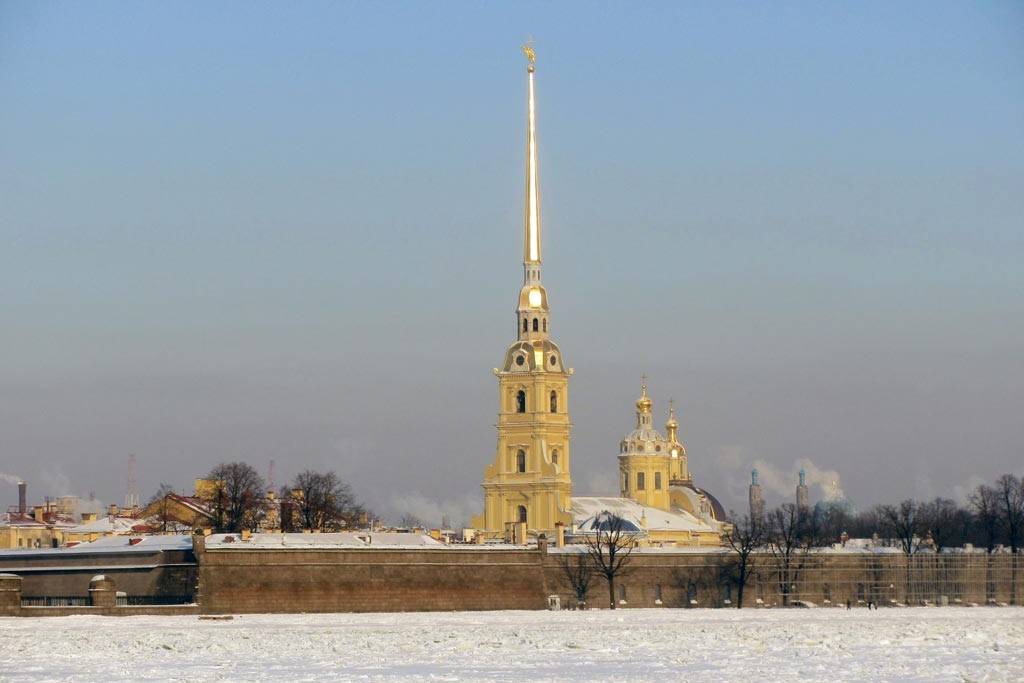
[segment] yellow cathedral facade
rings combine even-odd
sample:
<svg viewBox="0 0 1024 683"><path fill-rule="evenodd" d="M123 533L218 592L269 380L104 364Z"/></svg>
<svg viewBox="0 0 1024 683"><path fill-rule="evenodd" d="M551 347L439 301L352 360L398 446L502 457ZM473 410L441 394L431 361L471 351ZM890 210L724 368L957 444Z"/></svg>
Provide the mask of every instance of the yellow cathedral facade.
<svg viewBox="0 0 1024 683"><path fill-rule="evenodd" d="M527 75L528 87L523 267L524 273L516 308L516 339L506 350L502 367L493 369L498 381L497 445L493 461L486 467L483 481L484 511L470 522L486 539L512 538L525 543L524 530L528 536L564 534L570 537L584 535L608 511L623 517L646 543L697 545L718 545L725 526L724 513L715 498L693 486L674 411L670 410L666 439L652 427L652 406L645 380L637 407L637 428L622 440L619 458L621 484L619 497L572 497L569 400L568 391L573 369L566 367L561 351L551 337L552 326L547 292L541 281L541 220L536 127L535 54L531 47L523 47L528 59Z"/></svg>

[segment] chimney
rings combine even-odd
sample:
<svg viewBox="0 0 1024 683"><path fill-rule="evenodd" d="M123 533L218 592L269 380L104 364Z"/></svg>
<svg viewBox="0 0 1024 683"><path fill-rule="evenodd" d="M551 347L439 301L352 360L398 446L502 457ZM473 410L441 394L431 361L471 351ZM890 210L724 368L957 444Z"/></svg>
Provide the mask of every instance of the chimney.
<svg viewBox="0 0 1024 683"><path fill-rule="evenodd" d="M22 515L26 514L27 510L27 483L24 481L18 481L18 512Z"/></svg>

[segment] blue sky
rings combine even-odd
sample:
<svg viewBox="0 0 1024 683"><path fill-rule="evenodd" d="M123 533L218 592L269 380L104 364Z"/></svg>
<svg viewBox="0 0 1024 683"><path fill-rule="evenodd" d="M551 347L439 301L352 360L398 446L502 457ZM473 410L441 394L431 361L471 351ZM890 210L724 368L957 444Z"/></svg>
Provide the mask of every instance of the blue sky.
<svg viewBox="0 0 1024 683"><path fill-rule="evenodd" d="M1022 466L1024 391L1024 4L1007 3L349 4L0 2L0 387L0 472L29 479L37 496L93 492L109 501L122 498L127 454L136 453L143 498L163 480L183 488L221 459L245 458L263 470L273 457L281 481L305 467L337 469L380 512L464 515L480 502L479 479L493 454L496 393L491 371L514 336L514 303L520 280L525 84L521 43L532 34L539 54L537 87L546 286L551 294L553 331L571 365L576 491L614 491L617 441L631 426L640 373L647 372L659 411L675 396L697 480L739 508L750 465L779 470L778 501L800 461L840 474L845 492L860 505L912 495L954 495L973 483Z"/></svg>

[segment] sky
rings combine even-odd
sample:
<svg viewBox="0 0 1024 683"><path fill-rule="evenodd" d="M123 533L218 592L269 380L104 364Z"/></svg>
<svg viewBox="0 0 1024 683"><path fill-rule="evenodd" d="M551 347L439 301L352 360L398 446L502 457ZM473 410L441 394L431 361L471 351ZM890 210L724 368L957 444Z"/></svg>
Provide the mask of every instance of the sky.
<svg viewBox="0 0 1024 683"><path fill-rule="evenodd" d="M641 374L646 372L659 423L674 396L695 482L742 511L751 467L760 468L769 505L789 500L801 465L814 485L835 480L858 508L912 497L961 497L978 483L1024 466L1024 4L1018 2L710 3L61 3L0 1L0 504L14 504L16 478L27 479L32 500L69 493L122 502L131 453L143 501L164 481L184 491L218 462L244 459L282 484L304 469L335 469L377 514L463 521L482 507L481 477L494 455L498 386L492 372L515 337L515 306L521 279L526 79L521 44L532 35L537 52L537 107L545 282L550 297L552 334L575 372L570 385L574 492L616 494L618 440L632 428Z"/></svg>

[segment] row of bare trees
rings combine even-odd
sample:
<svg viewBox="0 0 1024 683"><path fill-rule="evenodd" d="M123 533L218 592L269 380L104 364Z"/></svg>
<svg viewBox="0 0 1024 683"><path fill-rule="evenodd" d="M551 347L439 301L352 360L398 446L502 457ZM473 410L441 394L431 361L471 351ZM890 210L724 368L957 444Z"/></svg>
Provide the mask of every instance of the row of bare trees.
<svg viewBox="0 0 1024 683"><path fill-rule="evenodd" d="M290 484L281 488L277 502L269 498L267 483L254 467L244 462L227 462L215 466L206 477L210 484L205 490L197 492L212 515L212 528L218 532L240 532L244 530L257 530L265 522L272 507L279 506L279 522L283 532L307 530L329 532L357 526L367 515L366 510L359 504L350 487L334 471L322 472L307 470L298 474ZM150 501L149 507L165 531L180 520L175 520L171 495L173 488L163 483Z"/></svg>
<svg viewBox="0 0 1024 683"><path fill-rule="evenodd" d="M1011 473L999 477L993 485L980 484L971 495L967 508L940 497L930 501L905 500L896 505L881 505L859 514L854 514L839 506L820 506L804 508L788 503L761 514L739 516L734 513L730 515L733 525L724 540L734 555L730 579L738 588L737 608L742 607L744 589L759 571L752 559L756 552L769 552L774 560L771 564L784 605L788 604L792 590L799 580L811 550L837 543L847 537L874 538L881 544L899 547L908 558L927 546L938 554L945 549L972 543L992 554L999 545L1008 546L1015 559L1024 550L1024 481ZM1017 562L1013 561L1013 585L1016 585Z"/></svg>

